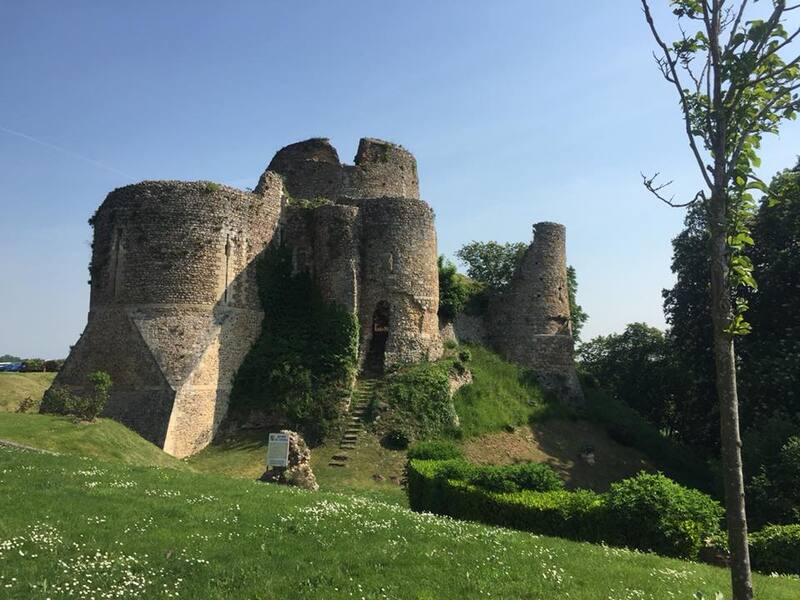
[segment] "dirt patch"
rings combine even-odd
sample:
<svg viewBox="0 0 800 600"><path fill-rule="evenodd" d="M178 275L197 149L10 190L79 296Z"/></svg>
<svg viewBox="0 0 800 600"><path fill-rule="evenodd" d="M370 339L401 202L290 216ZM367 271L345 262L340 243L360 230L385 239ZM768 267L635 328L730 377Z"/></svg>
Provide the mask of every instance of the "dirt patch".
<svg viewBox="0 0 800 600"><path fill-rule="evenodd" d="M609 437L603 429L588 421L552 419L532 426L521 426L510 432L499 432L464 441L464 452L470 461L480 464L508 464L522 462L544 462L551 465L564 479L569 489L586 488L604 492L612 482L632 476L642 470L652 472L656 470L643 453L634 449L620 445ZM589 447L594 455L595 462L592 466L580 456Z"/></svg>

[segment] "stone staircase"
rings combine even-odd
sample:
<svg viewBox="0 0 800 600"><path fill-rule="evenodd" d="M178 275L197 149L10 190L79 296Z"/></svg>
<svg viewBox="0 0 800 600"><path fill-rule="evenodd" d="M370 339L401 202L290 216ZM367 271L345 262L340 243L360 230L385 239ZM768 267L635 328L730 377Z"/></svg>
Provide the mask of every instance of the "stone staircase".
<svg viewBox="0 0 800 600"><path fill-rule="evenodd" d="M375 386L375 379L359 379L355 384L350 403L348 413L345 418L346 425L339 444L339 452L332 456L328 466L346 468L350 452L356 449L359 435L363 432L364 423L363 419Z"/></svg>

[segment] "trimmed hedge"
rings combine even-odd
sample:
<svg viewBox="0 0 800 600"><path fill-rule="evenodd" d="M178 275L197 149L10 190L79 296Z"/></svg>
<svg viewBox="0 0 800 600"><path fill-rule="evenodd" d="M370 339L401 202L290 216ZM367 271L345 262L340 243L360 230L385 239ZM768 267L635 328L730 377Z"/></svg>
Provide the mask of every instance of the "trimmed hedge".
<svg viewBox="0 0 800 600"><path fill-rule="evenodd" d="M769 526L756 533L750 534L749 538L751 563L754 569L767 573L775 572L785 574L800 574L800 524L792 525L777 525Z"/></svg>
<svg viewBox="0 0 800 600"><path fill-rule="evenodd" d="M601 542L683 558L697 559L700 549L706 539L719 537L722 508L715 500L698 491L685 488L663 476L643 473L614 485L609 493L601 494L587 490L569 491L551 488L541 490L525 489L513 492L492 491L476 485L476 471L481 469L462 460L433 461L410 460L407 470L409 506L416 511L425 511L548 535L589 542Z"/></svg>
<svg viewBox="0 0 800 600"><path fill-rule="evenodd" d="M451 442L443 440L434 440L432 441L425 441L419 442L411 446L408 451L407 456L409 460L415 459L426 460L447 460L463 458L463 454L460 448Z"/></svg>

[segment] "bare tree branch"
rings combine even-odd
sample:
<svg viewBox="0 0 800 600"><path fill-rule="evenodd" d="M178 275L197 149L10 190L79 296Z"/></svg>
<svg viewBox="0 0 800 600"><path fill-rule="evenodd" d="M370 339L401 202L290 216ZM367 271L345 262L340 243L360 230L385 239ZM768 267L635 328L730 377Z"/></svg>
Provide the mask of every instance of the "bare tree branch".
<svg viewBox="0 0 800 600"><path fill-rule="evenodd" d="M700 190L691 201L684 203L674 203L674 195L668 199L661 194L660 191L666 188L674 182L671 180L662 184L656 184L655 181L659 175L658 171L653 176L649 178L642 173L640 173L644 187L661 201L673 208L684 208L693 204L700 200L705 200L705 194L703 190Z"/></svg>
<svg viewBox="0 0 800 600"><path fill-rule="evenodd" d="M675 62L668 47L663 41L658 33L653 20L647 0L641 0L646 19L656 42L661 48L664 55L664 60L671 76L668 80L674 84L679 95L682 111L684 115L685 128L691 149L699 167L704 180L710 189L713 189L713 183L709 176L701 154L696 144L691 128L691 116L687 100L676 69Z"/></svg>

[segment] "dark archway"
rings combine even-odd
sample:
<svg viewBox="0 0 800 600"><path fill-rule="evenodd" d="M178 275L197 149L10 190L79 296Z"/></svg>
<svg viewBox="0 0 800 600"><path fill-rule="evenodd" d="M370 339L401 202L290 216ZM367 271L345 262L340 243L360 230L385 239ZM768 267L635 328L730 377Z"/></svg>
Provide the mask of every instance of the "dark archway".
<svg viewBox="0 0 800 600"><path fill-rule="evenodd" d="M385 350L389 332L391 312L390 305L385 301L379 301L373 314L373 319L369 350L366 358L365 371L370 374L383 374L385 365Z"/></svg>

